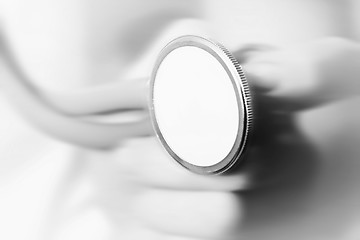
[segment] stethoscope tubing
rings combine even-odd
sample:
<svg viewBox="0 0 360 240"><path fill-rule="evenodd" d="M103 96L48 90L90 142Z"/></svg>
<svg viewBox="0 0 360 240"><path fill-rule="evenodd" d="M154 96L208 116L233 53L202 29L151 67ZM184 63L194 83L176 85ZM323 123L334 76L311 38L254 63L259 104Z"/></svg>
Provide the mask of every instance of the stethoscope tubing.
<svg viewBox="0 0 360 240"><path fill-rule="evenodd" d="M24 117L43 131L54 137L73 144L94 148L110 148L115 146L122 140L127 138L152 134L152 127L147 113L146 90L146 78L135 81L123 81L119 83L66 93L52 93L43 91L29 80L18 65L3 34L0 33L0 84L3 91ZM133 110L143 109L144 116L135 121L115 123L106 123L91 121L82 117L102 114L110 112L119 112Z"/></svg>

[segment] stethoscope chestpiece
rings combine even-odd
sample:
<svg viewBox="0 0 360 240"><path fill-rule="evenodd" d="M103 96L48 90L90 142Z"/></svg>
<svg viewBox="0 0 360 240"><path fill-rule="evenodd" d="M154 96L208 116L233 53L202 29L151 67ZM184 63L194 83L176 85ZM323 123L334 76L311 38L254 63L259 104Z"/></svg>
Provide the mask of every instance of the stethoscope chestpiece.
<svg viewBox="0 0 360 240"><path fill-rule="evenodd" d="M197 36L182 36L172 41L163 48L159 55L152 74L150 84L150 113L154 129L161 143L169 154L182 166L195 173L208 175L225 173L242 159L247 145L252 123L252 115L250 91L241 66L226 48L211 40Z"/></svg>

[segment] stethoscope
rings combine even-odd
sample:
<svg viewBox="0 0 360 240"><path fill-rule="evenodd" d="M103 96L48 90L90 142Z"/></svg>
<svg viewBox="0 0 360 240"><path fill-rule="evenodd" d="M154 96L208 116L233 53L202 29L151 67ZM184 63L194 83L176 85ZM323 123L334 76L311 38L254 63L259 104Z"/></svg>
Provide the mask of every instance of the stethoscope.
<svg viewBox="0 0 360 240"><path fill-rule="evenodd" d="M215 41L199 36L188 35L176 38L166 45L159 54L149 81L145 78L134 81L127 81L61 94L42 91L29 80L16 63L4 38L0 38L0 79L1 86L28 120L52 136L79 145L95 148L112 148L124 139L149 135L155 132L160 142L169 155L183 167L195 173L208 175L224 173L243 160L252 125L252 111L250 91L243 70L237 61L225 47ZM100 120L102 116L115 113L131 116L120 121L107 122Z"/></svg>

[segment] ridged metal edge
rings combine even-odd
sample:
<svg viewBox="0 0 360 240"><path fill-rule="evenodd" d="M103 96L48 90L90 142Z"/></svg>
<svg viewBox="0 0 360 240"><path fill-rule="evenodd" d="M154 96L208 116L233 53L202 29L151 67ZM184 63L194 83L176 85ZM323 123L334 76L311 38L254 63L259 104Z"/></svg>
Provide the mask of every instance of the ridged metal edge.
<svg viewBox="0 0 360 240"><path fill-rule="evenodd" d="M239 76L241 81L240 85L243 96L244 104L246 109L245 114L246 114L245 119L246 123L245 126L245 130L243 136L244 138L244 148L242 149L239 149L240 153L241 154L246 145L250 134L251 134L253 127L253 110L252 103L251 92L248 81L247 80L244 72L240 64L239 63L227 48L220 43L211 39L207 39L210 41L221 49L226 56L228 57L235 67L236 70ZM223 171L221 172L225 172L228 168ZM229 166L230 169L233 166Z"/></svg>

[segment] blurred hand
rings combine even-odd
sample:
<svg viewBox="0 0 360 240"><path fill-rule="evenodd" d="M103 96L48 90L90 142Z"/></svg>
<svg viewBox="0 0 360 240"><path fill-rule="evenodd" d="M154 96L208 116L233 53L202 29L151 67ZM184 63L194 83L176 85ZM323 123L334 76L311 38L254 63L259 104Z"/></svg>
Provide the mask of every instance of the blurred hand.
<svg viewBox="0 0 360 240"><path fill-rule="evenodd" d="M360 44L352 41L340 38L330 37L315 41L283 48L261 47L249 47L243 48L233 54L243 61L243 65L246 72L251 81L252 85L263 93L272 101L276 101L280 108L287 110L298 110L308 108L312 108L320 104L324 104L350 97L360 94L360 82L358 81L360 62Z"/></svg>
<svg viewBox="0 0 360 240"><path fill-rule="evenodd" d="M118 235L126 239L234 239L351 239L352 230L359 224L359 209L360 195L357 190L360 182L359 147L360 139L359 114L355 111L360 102L357 98L339 101L357 93L358 51L357 44L337 39L333 39L284 50L278 49L264 50L240 51L234 54L247 54L246 59L243 63L255 96L256 124L252 143L249 147L246 161L229 174L218 176L204 176L193 174L178 166L162 148L155 137L139 138L128 140L116 151L110 157L109 169L104 170L110 180L106 182L106 186L113 185L114 189L106 194L103 190L104 185L98 185L104 199L112 199L113 203L108 211L119 227ZM96 154L92 153L92 158L97 158ZM324 102L329 105L320 107Z"/></svg>

